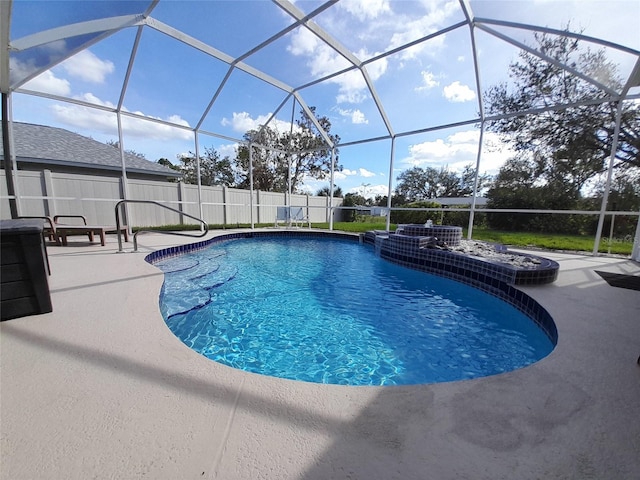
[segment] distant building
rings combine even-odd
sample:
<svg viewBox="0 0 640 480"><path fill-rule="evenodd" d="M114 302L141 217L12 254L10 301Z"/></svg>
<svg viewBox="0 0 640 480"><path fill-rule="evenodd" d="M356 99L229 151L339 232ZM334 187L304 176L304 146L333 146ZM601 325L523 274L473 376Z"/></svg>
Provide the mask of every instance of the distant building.
<svg viewBox="0 0 640 480"><path fill-rule="evenodd" d="M471 206L473 201L473 197L441 197L434 199L434 201L445 207L452 206ZM475 204L476 208L481 208L486 207L488 199L485 197L475 197Z"/></svg>
<svg viewBox="0 0 640 480"><path fill-rule="evenodd" d="M24 123L13 122L13 147L18 169L34 171L49 170L53 172L117 177L121 176L122 166L120 151L112 146L61 128ZM125 153L125 163L128 177L133 179L158 180L175 180L181 177L180 173L157 163ZM0 135L0 159L4 160L3 142Z"/></svg>

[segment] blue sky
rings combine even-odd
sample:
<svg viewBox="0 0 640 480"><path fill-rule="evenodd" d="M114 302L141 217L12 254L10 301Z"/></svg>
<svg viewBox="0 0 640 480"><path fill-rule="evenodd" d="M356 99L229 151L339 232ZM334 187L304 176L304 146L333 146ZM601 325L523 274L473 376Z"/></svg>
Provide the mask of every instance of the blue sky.
<svg viewBox="0 0 640 480"><path fill-rule="evenodd" d="M123 110L184 127L188 129L123 117L124 145L154 161L164 156L175 163L177 155L195 150L193 129L200 123L203 130L235 139L266 121L284 100L286 93L239 70L233 72L207 115L203 116L229 66L152 28L145 27L123 101ZM395 134L475 119L479 108L469 31L465 26L368 64L366 69ZM21 88L72 99L75 103L17 93L13 95L13 120L63 127L101 141L117 140L116 114L85 107L84 103L112 107L118 105L137 29L127 28L96 43L26 83ZM458 0L391 1L381 0L343 0L314 18L316 24L362 61L464 20ZM478 132L474 124L397 138L393 172L389 171L391 142L386 140L340 148L340 162L345 169L336 175L335 183L344 190L368 194L387 194L390 173L394 180L401 171L414 166L446 167L457 171L476 161ZM150 16L232 57L243 55L292 23L292 17L270 1L189 1L161 0ZM559 28L570 24L574 30L640 50L640 4L637 0L600 2L584 0L470 1L475 16ZM301 97L321 115L330 117L333 132L347 143L389 134L363 76L356 70L299 90ZM307 29L298 28L244 59L244 63L283 83L298 88L350 65L346 60ZM150 2L90 2L82 1L44 2L14 1L11 42L37 32L75 22L143 12ZM519 49L485 32L476 30L482 90L507 79L507 65L518 56ZM24 77L39 62L64 54L74 48L74 38L15 55L11 63L14 78ZM512 152L493 135L486 134L480 171L495 173ZM235 141L199 134L200 148L215 147L221 154L233 156ZM624 76L633 68L633 56L606 49ZM293 104L289 100L278 114L274 124L280 129L289 129ZM493 27L500 32L531 45L533 38L528 31ZM299 1L294 4L307 14L323 3L316 1ZM304 187L312 193L329 183L308 178Z"/></svg>

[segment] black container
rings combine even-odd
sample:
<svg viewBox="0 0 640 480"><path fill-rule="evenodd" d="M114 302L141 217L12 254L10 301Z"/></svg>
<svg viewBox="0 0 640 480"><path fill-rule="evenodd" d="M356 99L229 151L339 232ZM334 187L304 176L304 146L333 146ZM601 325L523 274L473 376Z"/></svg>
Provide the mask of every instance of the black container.
<svg viewBox="0 0 640 480"><path fill-rule="evenodd" d="M52 306L48 283L48 266L46 250L43 237L43 221L35 219L0 220L0 320L4 320L31 315L52 312Z"/></svg>

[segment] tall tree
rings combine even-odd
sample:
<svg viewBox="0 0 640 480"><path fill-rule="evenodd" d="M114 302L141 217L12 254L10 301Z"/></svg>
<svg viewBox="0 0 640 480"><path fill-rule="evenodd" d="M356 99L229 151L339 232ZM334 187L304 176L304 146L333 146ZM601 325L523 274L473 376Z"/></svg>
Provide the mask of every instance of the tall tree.
<svg viewBox="0 0 640 480"><path fill-rule="evenodd" d="M258 130L251 130L245 133L244 138L247 142L253 142L261 146L265 146L270 148L253 147L252 157L253 171L253 185L256 190L279 192L286 192L288 175L287 171L288 161L283 138L272 128L266 127ZM249 146L243 145L238 147L235 162L239 178L238 187L247 189L250 187L250 180L249 165L250 157Z"/></svg>
<svg viewBox="0 0 640 480"><path fill-rule="evenodd" d="M611 151L615 125L616 103L588 104L572 107L563 106L588 100L602 98L605 94L599 87L529 52L523 51L517 60L510 65L510 76L513 81L512 88L505 83L491 87L485 94L488 115L505 114L553 106L557 108L538 114L512 116L491 122L489 129L498 133L522 155L527 156L536 163L535 169L541 179L575 195L583 189L588 182L604 170ZM535 33L538 51L575 70L580 72L619 92L622 87L616 66L607 60L604 51L580 50L578 40L567 37ZM623 108L619 145L616 153L617 167L631 168L640 166L640 108L636 103L626 102Z"/></svg>
<svg viewBox="0 0 640 480"><path fill-rule="evenodd" d="M124 151L126 154L134 156L140 159L146 160L146 157L144 153L141 153L131 149L128 149ZM118 141L116 140L108 140L105 144L112 146L117 149L119 149L120 145Z"/></svg>
<svg viewBox="0 0 640 480"><path fill-rule="evenodd" d="M164 166L176 171L181 171L181 169L179 165L174 164L166 158L161 158L159 159L158 159L156 163L157 163Z"/></svg>
<svg viewBox="0 0 640 480"><path fill-rule="evenodd" d="M458 192L456 196L469 196L473 195L475 182L476 170L470 163L464 167L462 172L460 173L458 187ZM483 173L478 175L477 193L480 193L491 185L492 179L491 174Z"/></svg>
<svg viewBox="0 0 640 480"><path fill-rule="evenodd" d="M488 207L493 208L549 209L555 210L578 208L579 192L572 190L567 191L562 183L545 182L540 179L539 164L533 159L521 156L517 156L508 160L501 168L487 194L489 200ZM559 233L578 233L579 227L575 219L564 215L538 215L523 213L511 213L507 214L490 212L487 216L487 222L491 228L520 231L551 231Z"/></svg>
<svg viewBox="0 0 640 480"><path fill-rule="evenodd" d="M472 194L475 180L475 170L471 165L467 165L461 174L451 171L446 166L439 169L431 167L422 168L416 167L406 170L397 177L398 183L395 190L396 195L405 198L408 202L422 201L442 197L453 197L468 196ZM486 187L491 178L486 174L479 175L478 192Z"/></svg>
<svg viewBox="0 0 640 480"><path fill-rule="evenodd" d="M245 140L267 148L254 147L253 156L253 180L255 189L269 191L286 192L291 177L291 190L295 193L305 178L326 179L330 172L332 156L331 151L307 114L302 110L293 132L280 133L267 126L258 130L248 131L244 136ZM249 146L243 145L238 148L236 163L240 178L239 185L245 188L249 187ZM331 124L328 118L322 116L316 120L335 144L339 143L339 136L330 134ZM340 170L337 153L334 168ZM315 107L310 107L311 112L315 114Z"/></svg>
<svg viewBox="0 0 640 480"><path fill-rule="evenodd" d="M229 157L221 158L219 154L212 146L205 149L205 155L200 157L200 168L201 184L207 186L221 185L224 186L235 186L235 180L234 172ZM190 151L188 155L179 155L177 159L181 162L180 169L183 173L183 182L191 184L197 184L197 170L196 155Z"/></svg>
<svg viewBox="0 0 640 480"><path fill-rule="evenodd" d="M329 186L325 186L318 190L316 194L318 196L325 196L327 197L331 195L330 187ZM339 198L343 197L343 193L341 187L337 186L334 185L333 192L333 197L338 198Z"/></svg>
<svg viewBox="0 0 640 480"><path fill-rule="evenodd" d="M420 167L414 167L404 171L397 177L398 183L395 190L396 194L405 198L410 201L419 201L438 197L438 170L432 167L427 167L424 169Z"/></svg>

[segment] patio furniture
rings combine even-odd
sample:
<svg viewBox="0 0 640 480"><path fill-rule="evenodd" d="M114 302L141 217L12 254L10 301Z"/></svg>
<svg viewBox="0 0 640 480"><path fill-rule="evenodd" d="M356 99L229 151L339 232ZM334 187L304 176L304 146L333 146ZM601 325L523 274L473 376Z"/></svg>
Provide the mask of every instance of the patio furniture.
<svg viewBox="0 0 640 480"><path fill-rule="evenodd" d="M125 242L128 242L128 231L127 226L122 226L118 227L114 226L87 225L86 217L82 215L55 215L53 221L53 228L55 232L56 243L59 245L68 246L68 236L86 234L90 242L94 242L94 235L99 235L101 245L105 247L106 233L116 233L119 231L123 233ZM58 221L63 218L77 218L82 220L82 224L62 224Z"/></svg>
<svg viewBox="0 0 640 480"><path fill-rule="evenodd" d="M277 213L274 226L278 227L280 222L284 222L289 228L293 225L298 227L302 224L307 223L310 229L311 227L311 223L309 217L304 214L304 207L282 206L277 206Z"/></svg>
<svg viewBox="0 0 640 480"><path fill-rule="evenodd" d="M95 235L99 235L101 245L105 247L107 233L116 233L119 231L123 233L125 241L128 242L128 231L127 226L115 227L117 226L88 225L85 215L57 215L52 218L49 216L23 216L18 218L23 219L39 219L44 221L44 225L42 231L43 237L48 239L57 245L68 246L68 236L79 235L87 235L89 241L94 242ZM79 219L81 223L72 224L60 223L60 219Z"/></svg>
<svg viewBox="0 0 640 480"><path fill-rule="evenodd" d="M52 312L52 306L48 283L48 268L46 252L43 236L43 223L34 219L0 220L0 242L1 246L0 261L2 268L0 287L0 321L24 316Z"/></svg>

